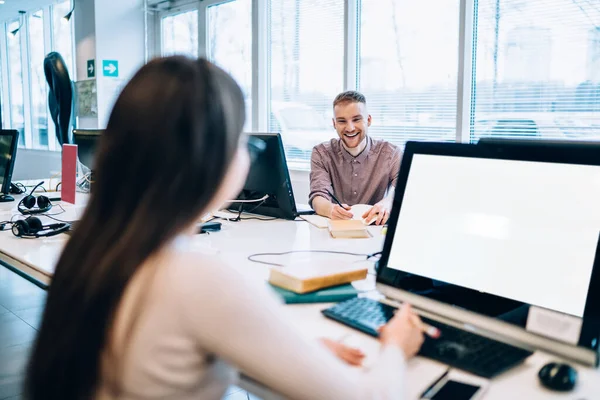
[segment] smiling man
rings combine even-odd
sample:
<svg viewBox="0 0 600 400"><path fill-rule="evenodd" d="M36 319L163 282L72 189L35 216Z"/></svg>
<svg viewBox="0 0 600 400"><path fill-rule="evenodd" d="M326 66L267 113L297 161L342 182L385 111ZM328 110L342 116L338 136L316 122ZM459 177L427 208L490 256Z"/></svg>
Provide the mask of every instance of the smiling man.
<svg viewBox="0 0 600 400"><path fill-rule="evenodd" d="M372 119L368 113L365 96L355 91L347 91L338 95L333 102L333 125L339 137L314 147L311 159L310 190L309 202L317 214L335 219L349 219L353 217L349 205L368 204L374 206L361 217L369 220L376 218L376 224L383 224L388 220L401 157L401 150L387 141L372 139L367 135ZM341 202L342 206L338 205L335 199Z"/></svg>

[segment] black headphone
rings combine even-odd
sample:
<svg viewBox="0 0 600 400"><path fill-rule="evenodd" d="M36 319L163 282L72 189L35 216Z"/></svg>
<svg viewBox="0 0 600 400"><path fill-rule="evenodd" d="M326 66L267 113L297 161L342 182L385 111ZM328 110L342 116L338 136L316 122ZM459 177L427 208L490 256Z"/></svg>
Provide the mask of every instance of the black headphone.
<svg viewBox="0 0 600 400"><path fill-rule="evenodd" d="M54 236L67 231L71 228L69 223L56 223L48 225L44 225L39 218L31 216L23 220L18 220L12 223L11 231L16 237L32 238L47 237Z"/></svg>
<svg viewBox="0 0 600 400"><path fill-rule="evenodd" d="M25 215L40 214L47 212L53 207L48 197L41 195L36 198L33 194L36 189L41 186L44 182L43 181L38 184L31 190L30 194L22 198L18 204L18 210L21 214ZM38 208L34 208L36 204Z"/></svg>

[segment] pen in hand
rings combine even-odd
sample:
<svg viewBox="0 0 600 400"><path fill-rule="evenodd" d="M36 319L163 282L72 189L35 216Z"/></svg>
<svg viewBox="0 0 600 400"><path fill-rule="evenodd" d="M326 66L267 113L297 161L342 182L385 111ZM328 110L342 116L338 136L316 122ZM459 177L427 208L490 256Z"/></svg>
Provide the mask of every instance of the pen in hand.
<svg viewBox="0 0 600 400"><path fill-rule="evenodd" d="M336 203L341 207L345 209L347 208L342 205L342 204L332 193L327 190L327 192L335 203Z"/></svg>

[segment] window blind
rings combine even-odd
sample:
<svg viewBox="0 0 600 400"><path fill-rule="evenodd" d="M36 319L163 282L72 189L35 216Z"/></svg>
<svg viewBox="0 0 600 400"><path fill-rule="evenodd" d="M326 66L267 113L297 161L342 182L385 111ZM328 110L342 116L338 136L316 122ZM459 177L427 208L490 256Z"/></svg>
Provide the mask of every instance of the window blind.
<svg viewBox="0 0 600 400"><path fill-rule="evenodd" d="M44 31L45 15L42 9L29 15L29 38L28 42L29 46L29 56L30 66L29 70L30 78L30 95L31 105L32 131L33 142L32 147L36 149L48 149L49 142L48 127L48 104L44 71L44 59L45 55L44 40Z"/></svg>
<svg viewBox="0 0 600 400"><path fill-rule="evenodd" d="M456 141L456 109L457 95L459 0L432 0L427 2L404 0L361 0L360 5L358 76L358 88L366 96L368 109L372 117L371 136L385 139L402 147L408 140L431 141Z"/></svg>
<svg viewBox="0 0 600 400"><path fill-rule="evenodd" d="M207 52L209 60L213 62L231 74L243 90L246 104L246 119L244 130L248 133L252 128L252 45L252 0L234 0L213 5L207 7Z"/></svg>
<svg viewBox="0 0 600 400"><path fill-rule="evenodd" d="M268 50L269 85L270 97L268 127L269 131L281 133L289 167L293 169L309 169L311 152L314 145L336 136L331 122L333 98L343 90L344 63L344 0L270 0L268 12L269 41Z"/></svg>
<svg viewBox="0 0 600 400"><path fill-rule="evenodd" d="M473 78L471 116L471 140L492 136L568 139L600 139L600 2L586 0L476 0L475 5L473 56Z"/></svg>
<svg viewBox="0 0 600 400"><path fill-rule="evenodd" d="M163 56L168 56L180 54L189 56L194 58L198 56L198 10L195 9L190 11L169 15L162 18L161 23L161 48Z"/></svg>
<svg viewBox="0 0 600 400"><path fill-rule="evenodd" d="M6 31L8 58L8 74L10 109L10 123L8 126L19 131L19 140L18 142L20 147L31 147L31 143L26 139L25 132L24 97L24 88L22 62L21 43L21 36L25 30L22 26L14 35L11 32L15 31L21 25L19 21L14 21L6 24Z"/></svg>

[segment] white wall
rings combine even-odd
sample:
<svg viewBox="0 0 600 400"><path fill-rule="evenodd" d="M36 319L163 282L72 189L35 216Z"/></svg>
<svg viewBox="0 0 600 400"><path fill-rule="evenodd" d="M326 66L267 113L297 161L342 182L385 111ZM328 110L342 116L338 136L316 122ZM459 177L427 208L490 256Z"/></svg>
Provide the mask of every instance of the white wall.
<svg viewBox="0 0 600 400"><path fill-rule="evenodd" d="M310 191L309 186L309 171L290 170L290 177L294 194L295 201L298 203L308 204L308 196Z"/></svg>
<svg viewBox="0 0 600 400"><path fill-rule="evenodd" d="M95 17L95 7L94 0L75 0L76 12L74 19L75 57L76 70L75 75L77 81L83 80L87 80L87 60L96 58L96 40ZM93 129L98 128L98 117L77 117L77 123L75 127L85 129Z"/></svg>
<svg viewBox="0 0 600 400"><path fill-rule="evenodd" d="M75 0L74 23L75 57L76 70L73 77L74 80L87 80L87 60L95 58L97 68L101 67L102 59L119 60L119 79L99 77L98 83L98 118L78 118L77 128L92 128L105 127L113 102L122 83L127 82L136 70L143 65L145 58L145 33L143 0ZM17 154L13 176L13 180L36 179L44 179L54 172L61 171L61 152L20 149ZM8 71L4 62L1 74L4 95L8 93ZM3 98L2 106L3 118L9 118L8 98ZM5 29L0 29L0 47L6 47ZM42 0L36 6L51 4L60 0Z"/></svg>
<svg viewBox="0 0 600 400"><path fill-rule="evenodd" d="M75 38L76 50L77 80L87 80L87 61L95 58L98 106L98 118L83 118L78 121L80 128L105 128L115 100L123 86L144 63L145 59L145 28L144 21L145 17L143 0L76 0ZM118 60L119 72L118 78L103 77L102 60Z"/></svg>
<svg viewBox="0 0 600 400"><path fill-rule="evenodd" d="M97 79L98 101L98 115L99 127L105 127L113 104L122 87L145 62L145 43L144 4L143 0L95 0L96 51L96 61L98 69ZM102 60L117 60L119 64L119 78L111 78L102 76Z"/></svg>

